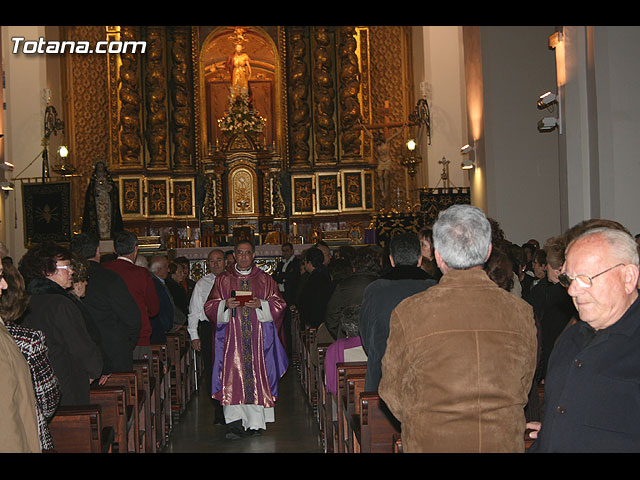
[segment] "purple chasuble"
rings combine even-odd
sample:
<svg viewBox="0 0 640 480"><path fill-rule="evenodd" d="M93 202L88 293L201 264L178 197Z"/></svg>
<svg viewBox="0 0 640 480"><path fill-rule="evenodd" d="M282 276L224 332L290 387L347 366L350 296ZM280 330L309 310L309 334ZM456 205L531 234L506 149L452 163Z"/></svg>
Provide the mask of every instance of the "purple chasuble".
<svg viewBox="0 0 640 480"><path fill-rule="evenodd" d="M254 265L248 275L241 275L233 265L216 278L215 282L204 308L206 314L214 327L212 379L212 396L220 401L222 405L233 405L252 404L273 407L278 396L278 382L288 367L288 357L279 337L286 305L273 278ZM244 306L237 307L233 315L228 323L217 323L219 304L232 296L232 291L251 291L254 297L268 302L273 322L259 322L255 309Z"/></svg>

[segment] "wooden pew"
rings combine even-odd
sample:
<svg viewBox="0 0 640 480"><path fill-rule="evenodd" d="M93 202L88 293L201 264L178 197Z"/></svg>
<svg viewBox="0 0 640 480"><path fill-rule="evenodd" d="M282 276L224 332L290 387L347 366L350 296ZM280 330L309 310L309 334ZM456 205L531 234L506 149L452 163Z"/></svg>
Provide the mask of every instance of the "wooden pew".
<svg viewBox="0 0 640 480"><path fill-rule="evenodd" d="M114 432L114 453L124 453L128 452L128 428L132 428L133 424L128 424L127 417L126 393L124 387L116 387L92 386L90 390L90 403L100 405L101 409L101 417L103 426L112 428Z"/></svg>
<svg viewBox="0 0 640 480"><path fill-rule="evenodd" d="M316 386L314 365L312 360L313 356L313 347L316 337L317 329L313 328L308 328L308 334L306 335L304 349L305 347L305 363L306 375L305 390L307 394L308 401L311 406L315 408L316 402Z"/></svg>
<svg viewBox="0 0 640 480"><path fill-rule="evenodd" d="M343 430L344 440L344 453L360 453L360 422L359 418L360 412L360 405L358 400L360 393L364 391L365 379L365 373L359 372L345 375L345 385L343 391L342 402L344 403L342 411L343 414L342 419L344 425Z"/></svg>
<svg viewBox="0 0 640 480"><path fill-rule="evenodd" d="M54 452L59 453L111 453L113 449L114 433L112 429L103 427L101 416L101 407L97 405L86 405L84 406L60 406L49 423L49 427L54 445Z"/></svg>
<svg viewBox="0 0 640 480"><path fill-rule="evenodd" d="M159 379L156 398L156 411L159 417L158 422L157 437L162 447L166 446L172 427L171 402L171 387L170 370L167 347L167 344L152 344L151 346L153 353L153 365L154 375Z"/></svg>
<svg viewBox="0 0 640 480"><path fill-rule="evenodd" d="M344 362L336 364L337 376L337 393L331 400L332 405L336 405L337 415L333 422L333 430L334 452L341 453L345 453L345 441L349 424L345 424L345 409L347 402L347 393L345 390L347 386L347 378L358 376L363 378L366 373L366 362Z"/></svg>
<svg viewBox="0 0 640 480"><path fill-rule="evenodd" d="M388 409L383 400L378 396L377 392L361 392L359 398L360 410L359 419L360 441L360 453L394 453L396 446L396 440L400 440L400 424Z"/></svg>
<svg viewBox="0 0 640 480"><path fill-rule="evenodd" d="M145 423L144 412L144 397L138 389L137 375L133 372L115 372L110 375L104 386L107 387L122 387L125 391L125 395L128 437L127 438L127 451L130 453L139 453L145 451L144 446Z"/></svg>
<svg viewBox="0 0 640 480"><path fill-rule="evenodd" d="M325 380L325 354L328 348L331 344L329 343L317 344L317 352L318 362L315 375L316 379L316 392L317 397L316 412L316 417L319 427L320 433L324 443L326 443L325 432L326 434L326 400L327 394Z"/></svg>
<svg viewBox="0 0 640 480"><path fill-rule="evenodd" d="M182 353L180 337L177 333L166 333L167 343L167 348L170 371L171 405L173 415L177 420L186 407L185 378L184 380L185 370L185 359Z"/></svg>
<svg viewBox="0 0 640 480"><path fill-rule="evenodd" d="M156 415L155 406L156 384L155 377L152 376L150 362L146 359L133 360L133 367L137 377L139 389L144 397L145 436L145 453L156 453L157 449L156 444Z"/></svg>

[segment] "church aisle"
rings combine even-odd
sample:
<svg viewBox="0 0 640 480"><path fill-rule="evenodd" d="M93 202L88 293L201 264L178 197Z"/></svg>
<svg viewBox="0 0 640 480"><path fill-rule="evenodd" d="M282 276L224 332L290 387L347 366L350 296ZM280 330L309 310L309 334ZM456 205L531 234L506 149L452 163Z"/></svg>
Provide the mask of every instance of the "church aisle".
<svg viewBox="0 0 640 480"><path fill-rule="evenodd" d="M261 436L253 437L248 436L240 440L229 440L225 438L226 426L213 424L214 407L206 392L201 389L194 395L178 423L174 425L168 444L162 453L323 453L318 426L313 415L313 410L308 403L300 384L295 369L291 366L280 382L280 395L275 408L275 423L267 424L267 428Z"/></svg>

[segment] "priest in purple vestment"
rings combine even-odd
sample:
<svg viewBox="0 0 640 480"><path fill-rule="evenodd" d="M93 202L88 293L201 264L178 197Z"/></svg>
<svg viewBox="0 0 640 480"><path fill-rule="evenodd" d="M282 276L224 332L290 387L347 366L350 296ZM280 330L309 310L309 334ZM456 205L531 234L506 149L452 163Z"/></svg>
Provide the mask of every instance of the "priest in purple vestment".
<svg viewBox="0 0 640 480"><path fill-rule="evenodd" d="M287 354L281 341L282 326L286 305L273 278L254 264L255 252L253 244L248 241L239 241L234 250L236 262L217 277L204 308L206 314L214 326L212 380L212 397L220 401L228 428L227 438L238 439L247 431L253 434L260 434L266 427L266 423L275 421L274 408L278 393L278 385L288 366Z"/></svg>

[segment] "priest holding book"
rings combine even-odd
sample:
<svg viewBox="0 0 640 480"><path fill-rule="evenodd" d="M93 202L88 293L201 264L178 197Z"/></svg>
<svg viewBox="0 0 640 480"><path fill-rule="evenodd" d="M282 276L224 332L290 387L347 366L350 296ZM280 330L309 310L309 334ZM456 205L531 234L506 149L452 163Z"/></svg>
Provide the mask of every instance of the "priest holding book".
<svg viewBox="0 0 640 480"><path fill-rule="evenodd" d="M216 280L204 308L206 314L215 327L213 344L214 354L212 373L212 396L221 402L228 430L227 439L241 439L247 431L252 435L260 435L267 423L275 421L274 408L278 395L278 383L288 366L288 358L281 339L284 314L286 305L273 278L254 264L255 250L251 241L241 240L235 247L235 264L229 266Z"/></svg>

